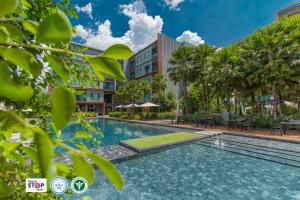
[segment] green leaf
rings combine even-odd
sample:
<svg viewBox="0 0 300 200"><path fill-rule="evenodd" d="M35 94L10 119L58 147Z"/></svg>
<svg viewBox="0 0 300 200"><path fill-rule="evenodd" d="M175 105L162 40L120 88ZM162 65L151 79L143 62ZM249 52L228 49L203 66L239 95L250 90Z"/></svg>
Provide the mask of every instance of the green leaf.
<svg viewBox="0 0 300 200"><path fill-rule="evenodd" d="M38 62L32 54L26 51L13 48L1 48L0 51L0 55L8 61L20 67L25 71L31 74L35 77L36 77L40 74L41 70L41 63Z"/></svg>
<svg viewBox="0 0 300 200"><path fill-rule="evenodd" d="M4 61L0 61L0 96L1 96L12 99L18 101L23 101L27 100L31 98L34 92L32 88L28 86L25 86L17 84L13 82L9 79L9 72L5 62Z"/></svg>
<svg viewBox="0 0 300 200"><path fill-rule="evenodd" d="M10 191L8 185L4 180L0 179L0 199L4 199L9 196L11 192Z"/></svg>
<svg viewBox="0 0 300 200"><path fill-rule="evenodd" d="M22 147L22 149L29 158L36 163L38 163L38 157L36 149L35 149L31 147Z"/></svg>
<svg viewBox="0 0 300 200"><path fill-rule="evenodd" d="M92 138L92 135L89 134L84 131L78 131L74 136L74 138L86 138L87 139Z"/></svg>
<svg viewBox="0 0 300 200"><path fill-rule="evenodd" d="M9 111L0 110L0 129L5 130L9 129L16 126L21 127L28 127L29 125L19 116L16 113Z"/></svg>
<svg viewBox="0 0 300 200"><path fill-rule="evenodd" d="M5 43L5 42L9 42L9 34L8 30L4 27L2 27L4 26L0 27L0 42Z"/></svg>
<svg viewBox="0 0 300 200"><path fill-rule="evenodd" d="M23 22L22 20L23 27L24 27L30 32L35 35L37 34L37 30L39 25L37 22L30 20L24 20Z"/></svg>
<svg viewBox="0 0 300 200"><path fill-rule="evenodd" d="M99 71L94 71L94 73L99 80L101 81L105 81L106 76L104 76L106 75Z"/></svg>
<svg viewBox="0 0 300 200"><path fill-rule="evenodd" d="M17 42L22 42L23 40L23 34L21 30L19 28L14 25L6 23L0 23L0 27L5 27L9 34L9 39Z"/></svg>
<svg viewBox="0 0 300 200"><path fill-rule="evenodd" d="M102 56L109 58L118 59L126 59L130 58L133 54L133 53L129 47L123 44L114 44L105 50L102 54Z"/></svg>
<svg viewBox="0 0 300 200"><path fill-rule="evenodd" d="M68 164L64 163L56 163L57 173L59 176L67 177L70 172L70 168L69 168Z"/></svg>
<svg viewBox="0 0 300 200"><path fill-rule="evenodd" d="M64 43L69 43L71 42L72 34L72 26L68 18L62 11L58 10L57 12L50 15L45 18L40 24L38 28L36 38L38 42L46 43L47 44L63 42Z"/></svg>
<svg viewBox="0 0 300 200"><path fill-rule="evenodd" d="M2 17L8 14L12 13L16 10L19 5L19 0L1 0L0 3L0 17Z"/></svg>
<svg viewBox="0 0 300 200"><path fill-rule="evenodd" d="M92 67L93 70L95 74L100 73L109 75L120 81L126 81L126 78L124 74L121 66L119 62L113 59L100 56L96 56L98 57L94 57L88 58L88 61Z"/></svg>
<svg viewBox="0 0 300 200"><path fill-rule="evenodd" d="M52 160L53 145L51 140L47 134L41 131L35 133L34 140L36 145L38 161L41 172L43 178L48 178L46 179L50 180L56 175L56 168L53 161Z"/></svg>
<svg viewBox="0 0 300 200"><path fill-rule="evenodd" d="M53 90L51 101L52 105L52 116L53 122L57 130L61 130L69 121L70 118L76 107L75 102L75 98L71 91L68 89L64 87L60 87Z"/></svg>
<svg viewBox="0 0 300 200"><path fill-rule="evenodd" d="M84 177L87 181L90 186L93 182L94 178L94 169L90 163L81 157L76 155L72 155L72 159L75 172L77 176L79 176Z"/></svg>
<svg viewBox="0 0 300 200"><path fill-rule="evenodd" d="M87 156L91 159L92 159L95 164L115 187L120 191L122 190L124 183L122 178L120 174L114 165L108 160L107 159L96 154L88 154Z"/></svg>
<svg viewBox="0 0 300 200"><path fill-rule="evenodd" d="M53 55L48 55L46 58L50 65L50 66L61 79L66 82L67 81L70 79L70 70L64 62L58 57L52 54Z"/></svg>
<svg viewBox="0 0 300 200"><path fill-rule="evenodd" d="M25 0L21 0L22 8L26 10L29 10L27 9L32 8L31 4L29 3Z"/></svg>

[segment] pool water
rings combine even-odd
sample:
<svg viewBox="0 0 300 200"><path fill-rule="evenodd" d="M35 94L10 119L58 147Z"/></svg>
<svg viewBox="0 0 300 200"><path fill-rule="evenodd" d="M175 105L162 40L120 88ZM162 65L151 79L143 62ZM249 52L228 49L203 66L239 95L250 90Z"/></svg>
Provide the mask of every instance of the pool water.
<svg viewBox="0 0 300 200"><path fill-rule="evenodd" d="M289 200L296 199L297 195L300 195L300 168L290 166L278 163L234 153L199 145L195 143L171 149L158 153L145 156L139 158L116 164L122 175L125 182L125 187L121 193L115 190L102 174L97 172L94 184L82 196L90 195L93 199L104 200L153 200L180 200L184 199L191 200L197 200L201 199L206 200L256 200L260 199L273 200ZM65 199L79 199L79 194L72 197L68 197Z"/></svg>
<svg viewBox="0 0 300 200"><path fill-rule="evenodd" d="M153 135L170 133L174 132L178 132L181 130L179 129L162 126L157 126L140 123L131 123L122 121L107 119L98 119L94 120L89 121L93 126L102 130L103 136L99 135L101 134L91 133L93 137L97 139L97 141L101 141L101 146L107 146L117 144L121 141L124 140ZM77 124L71 124L66 127L62 130L62 139L68 139L73 138L74 134L81 130L85 130L82 125L75 123ZM85 140L81 139L76 139L87 144L85 145L90 145Z"/></svg>

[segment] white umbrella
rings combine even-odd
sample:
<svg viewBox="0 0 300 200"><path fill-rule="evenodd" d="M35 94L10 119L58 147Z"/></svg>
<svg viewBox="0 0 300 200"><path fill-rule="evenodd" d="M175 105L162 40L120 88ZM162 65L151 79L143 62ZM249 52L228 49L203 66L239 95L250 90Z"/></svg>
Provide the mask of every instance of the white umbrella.
<svg viewBox="0 0 300 200"><path fill-rule="evenodd" d="M130 104L123 107L127 108L138 107L141 107L137 104Z"/></svg>
<svg viewBox="0 0 300 200"><path fill-rule="evenodd" d="M116 108L122 108L126 106L123 105L119 105L119 106L114 107Z"/></svg>
<svg viewBox="0 0 300 200"><path fill-rule="evenodd" d="M146 102L148 103L145 103L139 106L144 108L149 107L159 107L159 105L154 104L150 102Z"/></svg>

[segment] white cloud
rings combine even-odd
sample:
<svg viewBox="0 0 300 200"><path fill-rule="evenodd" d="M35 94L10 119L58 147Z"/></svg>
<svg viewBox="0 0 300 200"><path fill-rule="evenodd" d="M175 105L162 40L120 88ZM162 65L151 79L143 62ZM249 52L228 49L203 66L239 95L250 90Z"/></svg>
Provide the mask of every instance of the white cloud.
<svg viewBox="0 0 300 200"><path fill-rule="evenodd" d="M84 6L80 7L79 5L75 5L75 8L77 12L81 12L85 13L92 19L93 19L92 12L93 8L92 10L92 5L90 1L89 3Z"/></svg>
<svg viewBox="0 0 300 200"><path fill-rule="evenodd" d="M189 30L185 31L184 31L181 36L177 37L176 40L180 42L187 42L196 46L200 45L198 44L203 44L205 42L200 36L199 37L197 33L192 32Z"/></svg>
<svg viewBox="0 0 300 200"><path fill-rule="evenodd" d="M129 21L128 22L129 26L129 30L125 32L123 36L119 37L113 37L111 29L111 24L109 20L107 20L103 23L98 23L98 29L95 31L88 28L85 28L81 25L76 26L76 36L77 36L84 40L86 45L94 47L105 50L109 46L116 43L123 43L129 45L135 52L149 44L155 40L158 33L162 31L163 23L163 19L159 16L149 16L146 11L146 8L142 0L138 0L134 2L127 5L120 5L120 9L121 13L129 17Z"/></svg>
<svg viewBox="0 0 300 200"><path fill-rule="evenodd" d="M178 11L181 9L177 7L179 6L178 5L183 2L185 1L183 0L164 0L165 3L170 9Z"/></svg>

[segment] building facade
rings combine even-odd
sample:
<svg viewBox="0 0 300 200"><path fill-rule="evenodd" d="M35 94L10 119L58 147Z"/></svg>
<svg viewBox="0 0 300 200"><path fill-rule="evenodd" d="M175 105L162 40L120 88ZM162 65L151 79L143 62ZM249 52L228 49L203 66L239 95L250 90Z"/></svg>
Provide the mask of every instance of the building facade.
<svg viewBox="0 0 300 200"><path fill-rule="evenodd" d="M127 80L146 80L150 82L155 74L159 74L163 75L167 81L167 90L171 90L176 93L180 90L168 76L168 70L170 67L169 60L173 51L180 46L191 46L191 44L179 42L163 34L159 33L157 35L157 40L133 55L128 61L124 62L123 68L127 78Z"/></svg>
<svg viewBox="0 0 300 200"><path fill-rule="evenodd" d="M278 11L276 15L277 19L279 19L285 16L290 16L298 14L300 14L300 3L295 3L297 4L294 4L282 10Z"/></svg>
<svg viewBox="0 0 300 200"><path fill-rule="evenodd" d="M95 112L100 115L104 115L109 112L114 110L115 104L115 100L116 82L114 78L107 76L105 81L103 82L96 80L96 85L92 84L91 82L88 86L83 88L80 83L75 81L73 86L77 91L76 97L77 105L81 111L86 112ZM83 46L79 44L72 43L72 48L86 48L86 50L82 53L92 55L98 55L102 53L102 51L94 48L88 47ZM81 62L81 60L74 58L75 62Z"/></svg>

